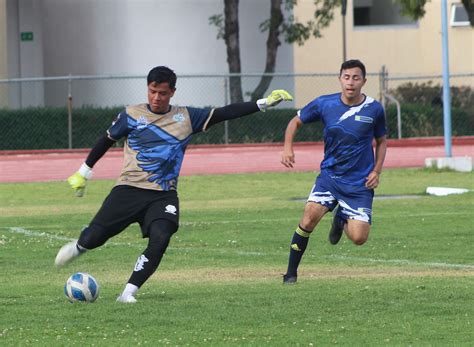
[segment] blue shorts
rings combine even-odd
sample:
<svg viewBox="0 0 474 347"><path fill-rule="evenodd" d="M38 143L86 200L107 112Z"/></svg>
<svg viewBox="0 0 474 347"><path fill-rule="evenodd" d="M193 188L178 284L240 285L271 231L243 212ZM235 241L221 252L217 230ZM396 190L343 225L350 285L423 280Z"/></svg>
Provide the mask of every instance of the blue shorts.
<svg viewBox="0 0 474 347"><path fill-rule="evenodd" d="M325 175L320 174L317 179L307 200L309 202L315 202L327 207L331 212L339 204L336 214L345 220L349 219L367 222L371 225L372 213L372 206L374 194L373 189L369 189L364 186L354 186L336 182L335 180Z"/></svg>

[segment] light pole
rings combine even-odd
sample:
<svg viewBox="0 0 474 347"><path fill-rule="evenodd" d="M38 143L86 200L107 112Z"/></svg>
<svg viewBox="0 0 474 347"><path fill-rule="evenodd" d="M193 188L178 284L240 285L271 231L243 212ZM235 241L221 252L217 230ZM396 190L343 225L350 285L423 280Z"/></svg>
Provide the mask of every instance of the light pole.
<svg viewBox="0 0 474 347"><path fill-rule="evenodd" d="M449 69L449 55L448 36L447 13L447 0L441 0L442 31L442 54L443 76L443 107L444 129L444 139L446 156L451 158L451 109L450 92Z"/></svg>

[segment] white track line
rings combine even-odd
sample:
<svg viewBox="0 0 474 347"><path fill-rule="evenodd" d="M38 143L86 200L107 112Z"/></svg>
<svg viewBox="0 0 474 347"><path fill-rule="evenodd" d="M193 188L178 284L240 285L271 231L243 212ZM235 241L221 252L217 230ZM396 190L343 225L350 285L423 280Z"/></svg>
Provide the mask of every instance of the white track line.
<svg viewBox="0 0 474 347"><path fill-rule="evenodd" d="M463 269L474 269L474 264L463 264L431 262L420 262L403 259L381 259L357 257L338 255L332 255L328 256L322 256L327 259L335 259L371 263L388 264L431 267L438 268ZM49 234L45 232L39 232L26 229L19 227L0 227L1 229L14 234L20 234L31 237L37 237L57 240L68 241L76 240L73 238ZM270 255L270 253L258 252L235 251L235 254L249 256L265 256ZM131 243L121 243L109 241L106 245L117 246L131 246ZM195 251L195 248L173 247L169 247L169 249L184 251ZM211 249L206 247L206 251L210 251L222 253L228 253L230 250ZM136 245L142 249L143 245ZM275 253L272 255L278 255L281 253Z"/></svg>

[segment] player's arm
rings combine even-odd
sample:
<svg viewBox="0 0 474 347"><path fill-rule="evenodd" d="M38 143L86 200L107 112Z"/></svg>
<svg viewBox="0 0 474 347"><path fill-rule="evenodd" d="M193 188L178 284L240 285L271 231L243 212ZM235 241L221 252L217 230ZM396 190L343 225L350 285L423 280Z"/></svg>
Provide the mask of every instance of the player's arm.
<svg viewBox="0 0 474 347"><path fill-rule="evenodd" d="M293 147L294 138L298 130L303 124L303 123L297 114L293 119L291 119L287 126L285 133L284 146L282 155L281 162L285 167L292 168L295 162L295 158L294 154Z"/></svg>
<svg viewBox="0 0 474 347"><path fill-rule="evenodd" d="M370 189L375 189L379 184L380 179L380 175L382 171L383 165L385 159L387 148L387 144L386 135L375 139L376 144L375 151L375 164L373 170L368 175L366 183L366 187Z"/></svg>
<svg viewBox="0 0 474 347"><path fill-rule="evenodd" d="M115 142L115 140L113 140L107 135L102 136L89 153L85 161L81 166L78 171L68 178L68 183L70 184L71 188L75 190L77 197L83 197L86 185L88 179L92 178L92 168L102 157L110 148Z"/></svg>
<svg viewBox="0 0 474 347"><path fill-rule="evenodd" d="M286 91L281 89L272 91L268 97L260 99L255 102L244 102L231 104L226 106L214 109L207 123L204 127L204 130L211 126L220 122L237 118L251 114L260 111L265 112L267 108L278 105L282 101L290 101L294 98Z"/></svg>

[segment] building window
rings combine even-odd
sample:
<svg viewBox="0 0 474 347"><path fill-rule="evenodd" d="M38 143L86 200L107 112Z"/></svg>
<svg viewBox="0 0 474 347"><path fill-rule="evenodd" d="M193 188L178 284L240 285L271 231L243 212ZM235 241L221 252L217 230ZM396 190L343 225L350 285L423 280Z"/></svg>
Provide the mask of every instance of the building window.
<svg viewBox="0 0 474 347"><path fill-rule="evenodd" d="M400 6L391 0L353 0L353 10L354 26L359 27L397 25L415 25L417 22L410 18L400 14Z"/></svg>
<svg viewBox="0 0 474 347"><path fill-rule="evenodd" d="M469 26L470 24L468 14L464 6L460 3L455 3L457 4L452 4L451 9L451 26Z"/></svg>

